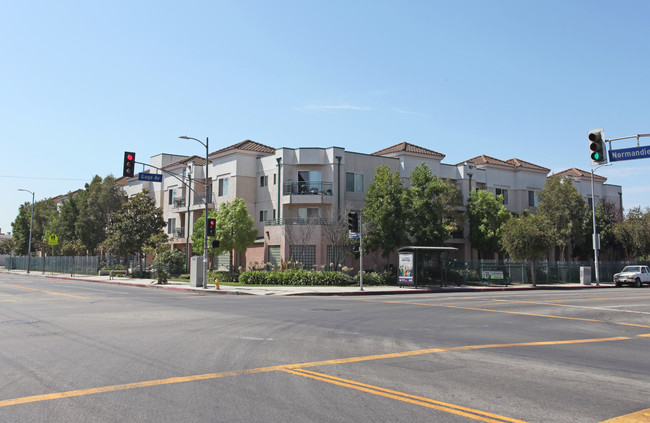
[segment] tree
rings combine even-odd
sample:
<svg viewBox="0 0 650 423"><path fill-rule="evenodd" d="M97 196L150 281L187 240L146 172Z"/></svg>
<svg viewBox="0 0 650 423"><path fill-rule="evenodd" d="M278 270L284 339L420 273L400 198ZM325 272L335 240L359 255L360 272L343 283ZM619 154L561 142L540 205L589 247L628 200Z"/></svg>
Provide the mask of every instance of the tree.
<svg viewBox="0 0 650 423"><path fill-rule="evenodd" d="M504 249L513 260L522 260L529 261L531 273L531 279L533 286L536 286L534 267L534 261L544 258L547 254L549 249L553 244L553 238L551 233L549 224L543 216L525 213L520 216L514 217L510 219L503 225L501 241Z"/></svg>
<svg viewBox="0 0 650 423"><path fill-rule="evenodd" d="M644 212L640 207L634 207L628 211L623 221L614 225L613 231L617 239L622 245L628 258L642 257L650 255L650 209L646 208Z"/></svg>
<svg viewBox="0 0 650 423"><path fill-rule="evenodd" d="M247 247L255 241L257 234L257 230L253 219L248 213L244 200L240 198L235 198L232 203L225 203L221 204L218 211L210 210L209 217L216 219L216 237L208 237L208 255L211 260L216 256L228 251L232 253L232 251L242 252L246 251ZM192 236L192 251L196 254L203 254L205 220L205 212L203 216L194 223L194 232ZM211 248L212 240L219 240L219 247L215 248Z"/></svg>
<svg viewBox="0 0 650 423"><path fill-rule="evenodd" d="M0 242L0 254L7 255L12 255L14 251L15 247L15 240L12 238L8 238L1 241Z"/></svg>
<svg viewBox="0 0 650 423"><path fill-rule="evenodd" d="M50 223L55 218L57 211L55 202L50 199L35 202L34 207L32 231L32 251L37 251L47 247L47 242L46 233ZM25 202L19 209L19 213L13 223L12 221L13 237L16 242L16 253L19 255L26 255L28 250L31 215L31 202Z"/></svg>
<svg viewBox="0 0 650 423"><path fill-rule="evenodd" d="M147 246L156 247L157 240L154 235L164 234L163 229L166 225L162 215L162 209L155 206L154 200L148 195L147 190L143 191L130 198L117 212L113 213L111 226L109 228L107 238L103 245L107 250L119 255L141 254ZM142 262L139 263L142 271Z"/></svg>
<svg viewBox="0 0 650 423"><path fill-rule="evenodd" d="M253 219L248 212L244 200L240 198L236 198L230 203L225 203L220 206L216 216L216 237L220 242L219 248L215 249L215 255L228 251L245 252L249 245L253 243L257 236L257 230ZM231 265L233 262L231 255ZM232 265L230 270L232 274Z"/></svg>
<svg viewBox="0 0 650 423"><path fill-rule="evenodd" d="M347 223L344 219L337 215L336 211L332 211L331 216L327 223L322 226L328 244L327 248L331 248L331 253L328 258L328 270L333 271L339 270L345 263L345 258L348 252L348 245L350 244L349 233ZM292 225L284 225L288 227Z"/></svg>
<svg viewBox="0 0 650 423"><path fill-rule="evenodd" d="M481 253L489 254L493 254L501 250L501 231L503 226L513 215L504 207L502 194L496 197L490 192L483 190L477 190L470 193L467 205L467 215L469 222L469 240L473 248L477 249L479 253L479 260L481 257Z"/></svg>
<svg viewBox="0 0 650 423"><path fill-rule="evenodd" d="M416 245L427 246L441 246L459 227L459 213L457 207L463 204L460 192L456 186L432 174L431 169L423 163L415 167L409 176L410 186L405 190L404 201L404 212L407 219L407 231Z"/></svg>
<svg viewBox="0 0 650 423"><path fill-rule="evenodd" d="M548 178L540 195L540 201L538 207L538 213L546 219L550 224L550 233L553 240L553 245L560 247L560 258L565 256L566 247L574 243L576 239L580 238L583 218L587 205L573 184L571 178L562 178L556 175Z"/></svg>
<svg viewBox="0 0 650 423"><path fill-rule="evenodd" d="M388 259L392 251L408 242L406 223L406 212L404 208L404 189L398 172L392 172L386 164L377 167L373 182L369 186L366 192L365 202L366 206L363 210L362 219L364 239L364 246L367 251L373 251L382 250L382 256Z"/></svg>
<svg viewBox="0 0 650 423"><path fill-rule="evenodd" d="M75 225L75 232L79 240L87 247L91 254L95 254L95 251L98 245L107 238L107 230L112 214L120 209L124 197L122 191L112 176L108 176L102 180L100 176L95 176L91 182L85 185L85 190L81 191L75 201L78 211L78 215Z"/></svg>

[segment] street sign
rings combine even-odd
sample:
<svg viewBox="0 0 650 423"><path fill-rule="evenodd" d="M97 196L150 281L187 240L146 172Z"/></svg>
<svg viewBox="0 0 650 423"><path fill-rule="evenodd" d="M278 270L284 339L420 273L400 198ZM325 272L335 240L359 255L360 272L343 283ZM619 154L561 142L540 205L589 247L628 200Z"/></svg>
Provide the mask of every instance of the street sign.
<svg viewBox="0 0 650 423"><path fill-rule="evenodd" d="M637 159L650 158L650 146L639 146L641 147L625 148L627 149L609 150L609 158L610 162L617 161L630 160Z"/></svg>
<svg viewBox="0 0 650 423"><path fill-rule="evenodd" d="M353 232L349 232L349 239L359 239L360 237L361 236L357 233Z"/></svg>
<svg viewBox="0 0 650 423"><path fill-rule="evenodd" d="M161 174L140 173L139 172L138 180L154 182L162 182L162 174Z"/></svg>
<svg viewBox="0 0 650 423"><path fill-rule="evenodd" d="M48 245L58 245L58 235L57 235L53 233L48 237Z"/></svg>

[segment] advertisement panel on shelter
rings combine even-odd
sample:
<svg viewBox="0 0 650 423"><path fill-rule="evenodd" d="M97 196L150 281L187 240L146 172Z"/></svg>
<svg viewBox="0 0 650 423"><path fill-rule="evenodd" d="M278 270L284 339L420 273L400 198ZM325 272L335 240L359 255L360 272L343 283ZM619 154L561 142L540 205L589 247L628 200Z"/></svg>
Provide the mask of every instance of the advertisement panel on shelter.
<svg viewBox="0 0 650 423"><path fill-rule="evenodd" d="M405 284L413 284L413 268L414 262L413 257L414 257L413 253L399 253L399 263L398 284L402 285Z"/></svg>

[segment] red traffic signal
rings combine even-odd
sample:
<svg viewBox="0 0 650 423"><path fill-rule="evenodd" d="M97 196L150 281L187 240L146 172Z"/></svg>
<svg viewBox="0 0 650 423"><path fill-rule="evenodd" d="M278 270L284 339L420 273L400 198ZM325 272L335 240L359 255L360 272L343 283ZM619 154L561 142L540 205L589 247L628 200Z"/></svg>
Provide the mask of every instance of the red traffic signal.
<svg viewBox="0 0 650 423"><path fill-rule="evenodd" d="M216 219L209 218L207 221L208 224L207 233L208 236L215 236L216 234Z"/></svg>
<svg viewBox="0 0 650 423"><path fill-rule="evenodd" d="M135 153L133 152L126 152L125 151L124 156L123 177L133 177L134 175L135 157Z"/></svg>

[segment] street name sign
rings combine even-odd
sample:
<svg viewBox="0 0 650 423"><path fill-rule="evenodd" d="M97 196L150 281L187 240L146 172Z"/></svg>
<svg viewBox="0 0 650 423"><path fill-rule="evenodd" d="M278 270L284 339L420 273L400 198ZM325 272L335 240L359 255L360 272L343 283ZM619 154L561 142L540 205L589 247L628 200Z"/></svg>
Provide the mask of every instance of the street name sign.
<svg viewBox="0 0 650 423"><path fill-rule="evenodd" d="M609 161L611 162L637 159L650 158L650 146L642 146L638 147L628 148L623 149L611 150L609 152Z"/></svg>
<svg viewBox="0 0 650 423"><path fill-rule="evenodd" d="M143 181L158 182L162 182L162 174L139 173L138 179Z"/></svg>

